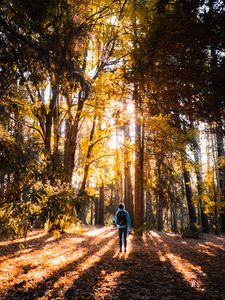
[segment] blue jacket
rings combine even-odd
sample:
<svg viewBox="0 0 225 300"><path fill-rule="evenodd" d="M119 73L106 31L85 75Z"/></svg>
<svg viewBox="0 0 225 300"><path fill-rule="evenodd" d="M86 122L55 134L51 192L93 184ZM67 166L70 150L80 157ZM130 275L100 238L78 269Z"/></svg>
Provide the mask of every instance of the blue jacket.
<svg viewBox="0 0 225 300"><path fill-rule="evenodd" d="M124 228L128 227L126 228L130 228L132 227L131 224L130 216L128 212L124 209L118 209L115 215L114 219L117 226L117 228ZM117 224L117 215L119 211L124 211L126 216L127 221L127 225L121 225Z"/></svg>

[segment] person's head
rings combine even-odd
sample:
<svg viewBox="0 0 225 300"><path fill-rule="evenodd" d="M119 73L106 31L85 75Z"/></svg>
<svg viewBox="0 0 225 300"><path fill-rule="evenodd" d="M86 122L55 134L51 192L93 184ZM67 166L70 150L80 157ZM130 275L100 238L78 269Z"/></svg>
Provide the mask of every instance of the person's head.
<svg viewBox="0 0 225 300"><path fill-rule="evenodd" d="M124 205L122 203L120 204L119 205L119 209L124 209Z"/></svg>

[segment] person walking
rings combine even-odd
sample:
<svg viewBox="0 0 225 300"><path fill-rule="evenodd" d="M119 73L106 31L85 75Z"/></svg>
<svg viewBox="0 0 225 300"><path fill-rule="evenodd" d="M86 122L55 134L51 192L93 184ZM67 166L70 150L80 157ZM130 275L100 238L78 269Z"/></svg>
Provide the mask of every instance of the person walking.
<svg viewBox="0 0 225 300"><path fill-rule="evenodd" d="M126 252L127 246L127 234L129 229L130 231L131 227L131 222L129 213L125 210L125 208L123 204L120 204L114 218L118 229L119 239L119 248L121 253L122 251L122 243L124 240L124 252Z"/></svg>

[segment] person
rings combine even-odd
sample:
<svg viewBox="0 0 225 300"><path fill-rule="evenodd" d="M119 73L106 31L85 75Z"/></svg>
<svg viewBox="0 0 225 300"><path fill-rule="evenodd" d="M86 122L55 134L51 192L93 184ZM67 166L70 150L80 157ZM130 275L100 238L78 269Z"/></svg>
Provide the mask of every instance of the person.
<svg viewBox="0 0 225 300"><path fill-rule="evenodd" d="M119 239L119 248L121 253L122 251L122 243L124 239L124 252L126 252L127 246L127 238L128 228L130 231L131 227L131 222L129 213L126 211L124 205L121 203L119 206L114 218L118 229Z"/></svg>

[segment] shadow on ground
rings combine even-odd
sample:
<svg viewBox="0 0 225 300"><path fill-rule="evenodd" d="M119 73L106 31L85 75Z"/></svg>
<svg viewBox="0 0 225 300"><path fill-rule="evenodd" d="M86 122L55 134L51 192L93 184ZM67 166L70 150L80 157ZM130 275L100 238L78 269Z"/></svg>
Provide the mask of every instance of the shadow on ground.
<svg viewBox="0 0 225 300"><path fill-rule="evenodd" d="M106 300L115 299L123 300L127 299L172 299L200 299L204 300L217 299L224 299L224 286L221 262L223 264L221 243L215 244L212 252L214 256L208 255L199 251L204 245L208 247L207 241L200 242L201 246L197 246L198 242L189 243L163 233L151 233L145 234L143 238L137 237L131 237L129 243L129 248L128 253L119 253L117 247L118 240L116 232L108 229L103 233L101 233L101 239L97 236L86 236L84 241L80 242L79 246L85 250L83 256L65 265L61 268L40 281L31 288L25 289L26 282L22 281L10 287L2 299L65 299L69 300L78 299L102 299ZM215 271L211 259L216 259L217 265ZM29 272L29 266L23 270L24 273ZM69 251L76 251L76 246Z"/></svg>

